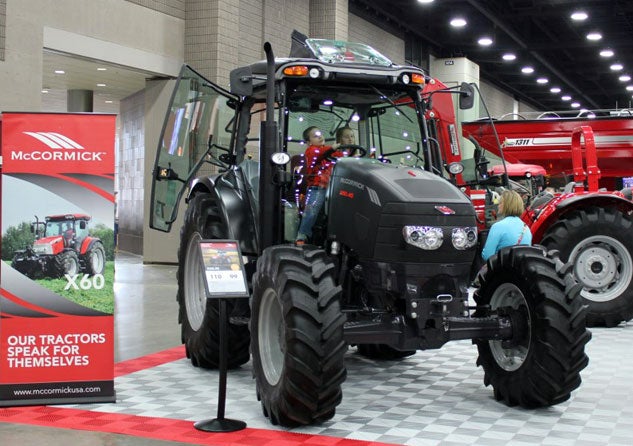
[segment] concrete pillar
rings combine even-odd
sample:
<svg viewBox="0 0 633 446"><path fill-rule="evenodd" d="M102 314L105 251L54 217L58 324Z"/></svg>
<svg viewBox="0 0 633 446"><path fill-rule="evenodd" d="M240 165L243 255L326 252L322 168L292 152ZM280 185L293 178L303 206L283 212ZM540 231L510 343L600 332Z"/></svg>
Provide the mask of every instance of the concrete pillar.
<svg viewBox="0 0 633 446"><path fill-rule="evenodd" d="M309 37L342 40L348 40L348 0L310 0L310 24Z"/></svg>
<svg viewBox="0 0 633 446"><path fill-rule="evenodd" d="M93 112L93 90L73 89L75 90L67 90L67 112Z"/></svg>

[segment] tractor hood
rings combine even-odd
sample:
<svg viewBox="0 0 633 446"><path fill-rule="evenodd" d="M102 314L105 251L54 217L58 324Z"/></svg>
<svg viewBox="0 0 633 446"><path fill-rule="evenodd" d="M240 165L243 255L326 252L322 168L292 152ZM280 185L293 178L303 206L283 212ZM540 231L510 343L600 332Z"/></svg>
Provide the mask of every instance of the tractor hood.
<svg viewBox="0 0 633 446"><path fill-rule="evenodd" d="M62 236L50 236L41 238L35 241L33 245L33 249L35 253L45 255L49 255L56 254L63 250L64 245Z"/></svg>

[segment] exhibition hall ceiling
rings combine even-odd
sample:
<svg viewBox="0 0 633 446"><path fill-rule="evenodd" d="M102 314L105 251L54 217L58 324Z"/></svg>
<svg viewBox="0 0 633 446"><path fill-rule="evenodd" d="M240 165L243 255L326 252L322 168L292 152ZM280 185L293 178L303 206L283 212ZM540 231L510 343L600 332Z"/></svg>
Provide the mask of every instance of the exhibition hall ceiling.
<svg viewBox="0 0 633 446"><path fill-rule="evenodd" d="M541 110L628 108L633 101L633 1L628 0L349 0L350 11L395 33L429 43L433 56L445 58L466 57L479 64L481 78L498 86Z"/></svg>

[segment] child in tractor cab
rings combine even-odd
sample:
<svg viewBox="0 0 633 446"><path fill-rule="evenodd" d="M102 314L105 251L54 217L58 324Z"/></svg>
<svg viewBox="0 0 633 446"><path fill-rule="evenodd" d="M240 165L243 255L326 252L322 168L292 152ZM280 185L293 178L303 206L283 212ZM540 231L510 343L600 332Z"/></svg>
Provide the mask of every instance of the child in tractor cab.
<svg viewBox="0 0 633 446"><path fill-rule="evenodd" d="M335 161L334 158L343 157L344 153L335 149L341 144L350 144L350 142L339 141L339 136L342 140L342 132L340 128L341 137L337 131L337 140L335 146L326 146L322 131L317 126L311 126L304 130L303 138L309 145L305 152L303 164L300 168L303 172L307 188L304 205L304 210L296 240L296 244L304 244L312 235L312 229L325 202L326 190ZM345 139L349 141L349 133Z"/></svg>

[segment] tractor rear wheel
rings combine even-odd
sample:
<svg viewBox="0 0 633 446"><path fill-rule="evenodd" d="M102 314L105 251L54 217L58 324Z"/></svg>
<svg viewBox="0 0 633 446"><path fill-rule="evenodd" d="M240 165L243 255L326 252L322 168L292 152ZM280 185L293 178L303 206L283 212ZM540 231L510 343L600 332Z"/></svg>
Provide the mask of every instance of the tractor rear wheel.
<svg viewBox="0 0 633 446"><path fill-rule="evenodd" d="M228 237L228 230L222 222L216 202L209 193L196 194L190 201L184 219L178 256L178 267L177 278L178 284L177 299L179 306L179 322L181 326L181 340L185 344L187 356L194 366L206 368L218 368L220 357L220 342L219 338L220 316L218 299L207 299L205 289L199 245L201 239L224 239ZM249 346L250 338L247 325L238 318L231 318L239 299L231 299L226 302L227 323L227 368L234 368L246 363L250 359Z"/></svg>
<svg viewBox="0 0 633 446"><path fill-rule="evenodd" d="M261 402L264 414L275 424L291 427L323 422L334 416L336 407L342 400L341 385L346 376L344 357L347 347L343 335L344 316L340 307L341 287L334 282L334 266L324 251L313 247L298 247L287 245L267 248L259 259L253 282L253 295L251 303L251 343L253 359L253 372L256 382L257 395Z"/></svg>
<svg viewBox="0 0 633 446"><path fill-rule="evenodd" d="M86 273L90 275L94 275L103 274L105 266L105 250L103 244L100 242L95 242L87 253L85 257L86 261Z"/></svg>
<svg viewBox="0 0 633 446"><path fill-rule="evenodd" d="M589 207L571 212L552 225L545 234L541 242L546 248L559 250L561 259L572 262L574 277L584 286L581 295L588 307L587 325L612 327L633 317L633 239L630 235L633 226L633 222L616 209L610 208Z"/></svg>
<svg viewBox="0 0 633 446"><path fill-rule="evenodd" d="M589 363L584 349L591 336L585 325L586 309L578 295L581 288L566 271L570 268L552 256L545 256L540 247L516 246L502 249L488 261L488 268L479 275L480 287L474 294L477 307L474 317L505 316L511 318L513 338L508 340L474 340L479 352L477 363L484 369L484 384L493 386L495 399L511 406L519 405L526 408L533 408L553 405L566 401L581 382L580 371Z"/></svg>

